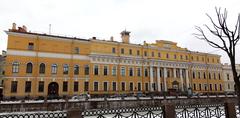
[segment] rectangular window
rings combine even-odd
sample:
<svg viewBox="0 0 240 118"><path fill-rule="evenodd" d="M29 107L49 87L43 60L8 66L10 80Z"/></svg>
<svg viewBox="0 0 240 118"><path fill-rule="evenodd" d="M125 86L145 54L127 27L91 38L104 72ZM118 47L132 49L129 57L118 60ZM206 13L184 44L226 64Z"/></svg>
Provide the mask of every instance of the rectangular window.
<svg viewBox="0 0 240 118"><path fill-rule="evenodd" d="M39 81L38 92L44 92L44 81Z"/></svg>
<svg viewBox="0 0 240 118"><path fill-rule="evenodd" d="M138 91L141 91L141 83L138 83Z"/></svg>
<svg viewBox="0 0 240 118"><path fill-rule="evenodd" d="M227 74L227 80L229 80L229 74Z"/></svg>
<svg viewBox="0 0 240 118"><path fill-rule="evenodd" d="M196 89L196 84L193 84L193 87L195 91Z"/></svg>
<svg viewBox="0 0 240 118"><path fill-rule="evenodd" d="M116 53L116 50L113 46L112 51L112 53Z"/></svg>
<svg viewBox="0 0 240 118"><path fill-rule="evenodd" d="M129 76L133 76L133 68L131 66L129 69Z"/></svg>
<svg viewBox="0 0 240 118"><path fill-rule="evenodd" d="M122 86L122 91L125 91L125 82L122 82L121 85L122 85L121 88Z"/></svg>
<svg viewBox="0 0 240 118"><path fill-rule="evenodd" d="M112 76L116 76L117 72L117 68L118 67L114 66L112 68Z"/></svg>
<svg viewBox="0 0 240 118"><path fill-rule="evenodd" d="M174 55L174 59L177 59L177 57L175 53Z"/></svg>
<svg viewBox="0 0 240 118"><path fill-rule="evenodd" d="M67 64L64 64L63 69L63 74L68 74L69 68Z"/></svg>
<svg viewBox="0 0 240 118"><path fill-rule="evenodd" d="M161 53L159 51L158 56L159 57L161 57Z"/></svg>
<svg viewBox="0 0 240 118"><path fill-rule="evenodd" d="M149 90L148 83L145 83L145 91L148 91Z"/></svg>
<svg viewBox="0 0 240 118"><path fill-rule="evenodd" d="M94 75L98 75L98 74L99 68L98 70L98 65L95 65L94 68Z"/></svg>
<svg viewBox="0 0 240 118"><path fill-rule="evenodd" d="M78 90L79 82L74 82L74 92L77 92Z"/></svg>
<svg viewBox="0 0 240 118"><path fill-rule="evenodd" d="M121 54L124 54L124 50L125 49L121 48Z"/></svg>
<svg viewBox="0 0 240 118"><path fill-rule="evenodd" d="M25 84L25 92L31 92L31 81L26 81Z"/></svg>
<svg viewBox="0 0 240 118"><path fill-rule="evenodd" d="M77 47L74 48L74 53L77 54L79 54L79 48Z"/></svg>
<svg viewBox="0 0 240 118"><path fill-rule="evenodd" d="M215 91L219 90L216 88L218 88L216 83L215 86Z"/></svg>
<svg viewBox="0 0 240 118"><path fill-rule="evenodd" d="M132 49L129 50L129 55L132 55Z"/></svg>
<svg viewBox="0 0 240 118"><path fill-rule="evenodd" d="M85 92L89 90L89 82L84 82L84 90Z"/></svg>
<svg viewBox="0 0 240 118"><path fill-rule="evenodd" d="M145 77L148 77L148 70L149 69L145 68L144 73Z"/></svg>
<svg viewBox="0 0 240 118"><path fill-rule="evenodd" d="M28 46L28 50L33 50L34 48L34 43L29 43Z"/></svg>
<svg viewBox="0 0 240 118"><path fill-rule="evenodd" d="M67 92L68 90L68 83L69 82L65 81L63 83L63 92Z"/></svg>
<svg viewBox="0 0 240 118"><path fill-rule="evenodd" d="M106 75L104 76L108 75L108 67L106 66L104 66L104 71L103 75Z"/></svg>
<svg viewBox="0 0 240 118"><path fill-rule="evenodd" d="M140 56L140 52L141 51L137 50L137 56Z"/></svg>
<svg viewBox="0 0 240 118"><path fill-rule="evenodd" d="M140 77L141 75L141 68L137 68L137 76Z"/></svg>
<svg viewBox="0 0 240 118"><path fill-rule="evenodd" d="M130 82L129 89L131 91L133 91L133 84L134 83Z"/></svg>
<svg viewBox="0 0 240 118"><path fill-rule="evenodd" d="M147 51L144 51L144 56L147 56Z"/></svg>
<svg viewBox="0 0 240 118"><path fill-rule="evenodd" d="M202 78L201 77L201 75L199 71L198 73L198 79Z"/></svg>
<svg viewBox="0 0 240 118"><path fill-rule="evenodd" d="M125 67L121 67L121 76L125 76L126 71L125 73Z"/></svg>
<svg viewBox="0 0 240 118"><path fill-rule="evenodd" d="M210 84L210 91L212 91L212 84Z"/></svg>
<svg viewBox="0 0 240 118"><path fill-rule="evenodd" d="M84 69L84 73L85 75L89 75L89 65L85 65Z"/></svg>
<svg viewBox="0 0 240 118"><path fill-rule="evenodd" d="M199 89L201 92L202 87L201 89L201 84L199 84Z"/></svg>
<svg viewBox="0 0 240 118"><path fill-rule="evenodd" d="M108 89L108 83L106 82L103 83L104 87L104 91L107 91Z"/></svg>
<svg viewBox="0 0 240 118"><path fill-rule="evenodd" d="M98 91L98 82L94 82L94 91Z"/></svg>
<svg viewBox="0 0 240 118"><path fill-rule="evenodd" d="M116 82L113 82L112 85L113 92L114 91L118 90L117 89L116 84Z"/></svg>
<svg viewBox="0 0 240 118"><path fill-rule="evenodd" d="M154 57L154 52L152 52L152 57Z"/></svg>
<svg viewBox="0 0 240 118"><path fill-rule="evenodd" d="M16 93L17 92L17 88L18 82L16 81L12 81L11 84L11 91L12 93Z"/></svg>

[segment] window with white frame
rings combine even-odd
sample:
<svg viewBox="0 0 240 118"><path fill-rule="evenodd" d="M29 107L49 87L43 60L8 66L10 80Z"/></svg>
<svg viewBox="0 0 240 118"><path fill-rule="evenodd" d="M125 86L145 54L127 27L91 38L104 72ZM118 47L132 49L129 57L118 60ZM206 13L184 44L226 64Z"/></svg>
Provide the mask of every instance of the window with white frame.
<svg viewBox="0 0 240 118"><path fill-rule="evenodd" d="M14 73L18 73L19 71L19 63L17 62L13 62L12 67L12 72Z"/></svg>
<svg viewBox="0 0 240 118"><path fill-rule="evenodd" d="M94 75L98 75L99 70L98 65L94 65Z"/></svg>
<svg viewBox="0 0 240 118"><path fill-rule="evenodd" d="M57 72L57 64L52 64L51 68L51 72L52 74L56 74Z"/></svg>
<svg viewBox="0 0 240 118"><path fill-rule="evenodd" d="M125 67L121 67L121 76L125 76L126 75L126 71Z"/></svg>
<svg viewBox="0 0 240 118"><path fill-rule="evenodd" d="M112 76L116 76L117 74L117 68L118 67L114 66L112 68Z"/></svg>
<svg viewBox="0 0 240 118"><path fill-rule="evenodd" d="M139 68L141 67L137 68L137 76L140 77L141 75L141 68Z"/></svg>

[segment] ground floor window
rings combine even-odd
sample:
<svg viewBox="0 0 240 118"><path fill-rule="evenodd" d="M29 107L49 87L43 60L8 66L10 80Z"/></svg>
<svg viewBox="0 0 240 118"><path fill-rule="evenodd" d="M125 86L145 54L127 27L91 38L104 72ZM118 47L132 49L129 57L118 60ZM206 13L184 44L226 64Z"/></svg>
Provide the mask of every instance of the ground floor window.
<svg viewBox="0 0 240 118"><path fill-rule="evenodd" d="M68 90L68 83L69 82L65 81L63 83L63 92L67 92Z"/></svg>
<svg viewBox="0 0 240 118"><path fill-rule="evenodd" d="M130 87L130 91L133 91L133 83L131 81L130 85L129 89Z"/></svg>
<svg viewBox="0 0 240 118"><path fill-rule="evenodd" d="M25 84L25 92L31 92L31 81L26 81Z"/></svg>
<svg viewBox="0 0 240 118"><path fill-rule="evenodd" d="M98 82L94 82L94 91L98 91Z"/></svg>
<svg viewBox="0 0 240 118"><path fill-rule="evenodd" d="M148 88L148 83L145 83L145 91L146 91L150 90L148 89L149 87Z"/></svg>
<svg viewBox="0 0 240 118"><path fill-rule="evenodd" d="M122 85L122 91L125 91L125 83L123 81L121 85Z"/></svg>
<svg viewBox="0 0 240 118"><path fill-rule="evenodd" d="M141 83L138 83L138 91L141 91Z"/></svg>
<svg viewBox="0 0 240 118"><path fill-rule="evenodd" d="M17 86L18 82L16 81L12 81L11 84L11 91L12 93L16 93L17 91Z"/></svg>
<svg viewBox="0 0 240 118"><path fill-rule="evenodd" d="M113 82L112 85L113 89L112 87L113 91L114 91L118 90L116 89L117 87L116 86L116 82Z"/></svg>
<svg viewBox="0 0 240 118"><path fill-rule="evenodd" d="M104 91L107 91L108 89L108 83L106 82L102 83L104 84Z"/></svg>
<svg viewBox="0 0 240 118"><path fill-rule="evenodd" d="M89 82L84 82L84 91L88 91L89 89Z"/></svg>
<svg viewBox="0 0 240 118"><path fill-rule="evenodd" d="M74 82L74 92L77 92L78 90L79 83L78 82Z"/></svg>
<svg viewBox="0 0 240 118"><path fill-rule="evenodd" d="M39 81L38 91L40 92L44 92L44 82L43 81Z"/></svg>

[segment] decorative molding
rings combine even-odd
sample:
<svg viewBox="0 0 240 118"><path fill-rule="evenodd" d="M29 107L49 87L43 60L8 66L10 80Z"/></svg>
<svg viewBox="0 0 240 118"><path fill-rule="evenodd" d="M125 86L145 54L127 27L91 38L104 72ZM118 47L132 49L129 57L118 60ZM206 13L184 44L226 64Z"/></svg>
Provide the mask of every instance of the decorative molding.
<svg viewBox="0 0 240 118"><path fill-rule="evenodd" d="M90 60L89 56L83 55L74 55L70 54L56 53L42 52L38 52L38 53L34 51L30 51L14 50L11 49L7 50L7 55L23 56L36 57L38 54L38 57L54 58L70 59L83 60Z"/></svg>

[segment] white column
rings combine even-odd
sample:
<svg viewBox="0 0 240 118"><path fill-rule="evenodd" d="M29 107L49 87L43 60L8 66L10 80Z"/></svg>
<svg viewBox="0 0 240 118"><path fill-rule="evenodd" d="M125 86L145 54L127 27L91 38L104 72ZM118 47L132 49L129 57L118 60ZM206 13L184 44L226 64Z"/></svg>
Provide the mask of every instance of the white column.
<svg viewBox="0 0 240 118"><path fill-rule="evenodd" d="M167 79L166 81L167 75L167 68L165 66L164 71L164 91L167 91L167 81L166 83Z"/></svg>
<svg viewBox="0 0 240 118"><path fill-rule="evenodd" d="M183 80L182 69L180 67L180 77L181 87L181 91L184 91L183 84Z"/></svg>
<svg viewBox="0 0 240 118"><path fill-rule="evenodd" d="M189 87L189 79L188 74L188 70L187 67L185 71L186 73L186 86L188 90Z"/></svg>
<svg viewBox="0 0 240 118"><path fill-rule="evenodd" d="M153 68L154 67L150 66L150 91L153 91Z"/></svg>
<svg viewBox="0 0 240 118"><path fill-rule="evenodd" d="M176 77L176 68L173 68L173 73L175 79Z"/></svg>
<svg viewBox="0 0 240 118"><path fill-rule="evenodd" d="M160 67L157 67L157 88L160 93L161 90L161 86L160 73Z"/></svg>

